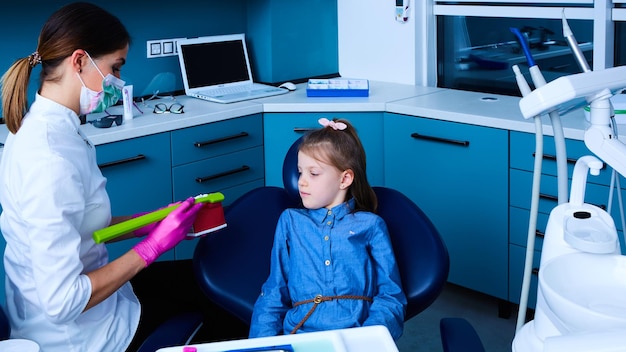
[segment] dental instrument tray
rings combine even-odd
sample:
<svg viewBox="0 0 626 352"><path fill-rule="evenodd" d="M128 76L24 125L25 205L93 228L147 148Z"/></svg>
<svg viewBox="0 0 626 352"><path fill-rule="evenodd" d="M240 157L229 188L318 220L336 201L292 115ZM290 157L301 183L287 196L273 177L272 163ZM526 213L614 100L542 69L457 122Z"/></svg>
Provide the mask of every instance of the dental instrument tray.
<svg viewBox="0 0 626 352"><path fill-rule="evenodd" d="M357 79L335 78L333 79L309 79L307 86L307 97L369 97L369 81L366 79Z"/></svg>
<svg viewBox="0 0 626 352"><path fill-rule="evenodd" d="M167 207L162 208L140 216L118 223L102 229L98 230L93 233L93 238L95 242L99 244L110 240L131 232L136 230L142 227L162 220L175 209L180 205L178 204L174 204ZM195 203L221 203L224 199L224 195L218 191L214 193L206 194L202 194L195 197Z"/></svg>

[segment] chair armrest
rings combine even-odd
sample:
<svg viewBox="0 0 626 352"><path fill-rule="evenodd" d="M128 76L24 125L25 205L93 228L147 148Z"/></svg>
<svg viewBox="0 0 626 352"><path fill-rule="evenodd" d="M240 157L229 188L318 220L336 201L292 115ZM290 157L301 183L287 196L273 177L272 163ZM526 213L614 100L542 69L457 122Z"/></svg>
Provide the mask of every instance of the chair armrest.
<svg viewBox="0 0 626 352"><path fill-rule="evenodd" d="M203 315L198 312L188 312L179 314L159 325L155 331L151 334L146 339L139 348L137 352L153 352L161 348L168 347L185 345L190 341L203 324Z"/></svg>
<svg viewBox="0 0 626 352"><path fill-rule="evenodd" d="M460 318L442 318L440 321L440 330L443 348L443 352L485 352L485 349L477 333L470 323L466 319Z"/></svg>

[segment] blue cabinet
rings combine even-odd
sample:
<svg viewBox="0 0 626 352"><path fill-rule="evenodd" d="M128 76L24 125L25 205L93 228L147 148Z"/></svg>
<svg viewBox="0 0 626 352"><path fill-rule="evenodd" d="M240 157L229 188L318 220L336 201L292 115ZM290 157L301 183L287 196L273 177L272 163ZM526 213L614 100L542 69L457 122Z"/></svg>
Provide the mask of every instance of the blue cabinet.
<svg viewBox="0 0 626 352"><path fill-rule="evenodd" d="M172 202L172 190L170 148L170 136L168 132L106 144L96 146L98 164L103 174L107 179L107 189L111 202L113 216L131 215L138 212L154 210ZM107 244L110 260L114 259L131 249L138 240L131 239ZM161 256L160 260L173 259L175 254L171 251Z"/></svg>
<svg viewBox="0 0 626 352"><path fill-rule="evenodd" d="M223 205L226 206L246 192L264 185L263 135L262 114L256 114L248 116L177 130L171 132L172 148L172 175L174 200L181 200L197 194L219 192L223 193L225 198ZM179 244L175 249L177 260L192 258L197 240L187 240Z"/></svg>
<svg viewBox="0 0 626 352"><path fill-rule="evenodd" d="M510 235L509 252L510 257L509 290L509 301L519 303L526 254L531 198L535 152L535 134L511 131L510 136L510 184L509 231ZM556 167L556 154L553 136L544 136L544 157L542 163L542 171L537 226L535 230L536 237L534 248L533 268L529 293L528 308L535 308L536 298L538 274L543 239L550 211L558 205L558 191ZM585 202L607 209L609 198L609 188L612 168L604 167L598 176L588 175L585 196ZM567 139L566 144L567 162L569 183L567 187L571 186L571 177L576 160L585 155L594 155L586 147L583 141ZM619 210L615 193L611 213L614 219L619 219ZM620 221L615 220L615 224L620 232L623 226ZM621 246L624 252L623 237L620 233Z"/></svg>
<svg viewBox="0 0 626 352"><path fill-rule="evenodd" d="M282 169L284 158L289 148L296 140L307 132L321 127L317 121L321 116L329 119L336 118L342 118L350 121L357 131L364 147L367 159L367 170L368 180L372 186L384 186L384 173L382 169L383 161L383 112L342 112L328 113L316 112L314 113L264 113L265 153L265 185L283 187L282 174Z"/></svg>
<svg viewBox="0 0 626 352"><path fill-rule="evenodd" d="M247 191L264 185L263 141L262 114L256 114L247 116L111 143L97 146L97 156L99 165L107 180L107 190L111 199L113 215L128 215L143 211L151 211L188 197L204 193L221 192L225 195L224 207ZM162 255L159 260L191 259L197 240L189 240L181 243L174 249ZM107 244L111 260L130 250L138 240L130 240Z"/></svg>
<svg viewBox="0 0 626 352"><path fill-rule="evenodd" d="M448 281L502 299L508 299L508 131L459 123L387 113L384 118L384 166L386 186L400 190L418 204L429 217L441 234L449 250L451 267Z"/></svg>

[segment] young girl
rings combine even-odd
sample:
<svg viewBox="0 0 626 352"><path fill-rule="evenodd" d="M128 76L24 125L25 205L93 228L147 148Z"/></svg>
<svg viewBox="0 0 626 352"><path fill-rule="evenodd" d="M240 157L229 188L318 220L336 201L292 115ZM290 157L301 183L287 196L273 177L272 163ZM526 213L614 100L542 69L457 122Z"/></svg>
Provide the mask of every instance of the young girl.
<svg viewBox="0 0 626 352"><path fill-rule="evenodd" d="M382 218L376 215L377 198L366 177L366 158L364 150L353 126L346 120L330 121L322 117L319 121L323 128L312 132L304 137L298 152L299 191L305 209L287 209L278 221L271 258L270 274L255 304L249 336L256 337L375 325L385 325L395 340L402 334L406 301L387 228Z"/></svg>

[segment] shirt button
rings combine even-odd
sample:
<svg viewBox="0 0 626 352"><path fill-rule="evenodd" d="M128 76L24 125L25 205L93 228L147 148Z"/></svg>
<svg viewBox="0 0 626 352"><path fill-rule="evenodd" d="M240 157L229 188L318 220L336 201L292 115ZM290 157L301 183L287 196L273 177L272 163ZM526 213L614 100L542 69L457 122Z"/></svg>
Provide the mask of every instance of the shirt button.
<svg viewBox="0 0 626 352"><path fill-rule="evenodd" d="M326 260L325 263L326 266L329 266L330 264L330 260Z"/></svg>
<svg viewBox="0 0 626 352"><path fill-rule="evenodd" d="M333 222L329 221L328 220L327 225L331 225L332 223Z"/></svg>
<svg viewBox="0 0 626 352"><path fill-rule="evenodd" d="M332 213L332 211L330 210L328 210L327 215L331 215Z"/></svg>
<svg viewBox="0 0 626 352"><path fill-rule="evenodd" d="M326 241L330 240L329 239L329 236L325 236L324 239Z"/></svg>

